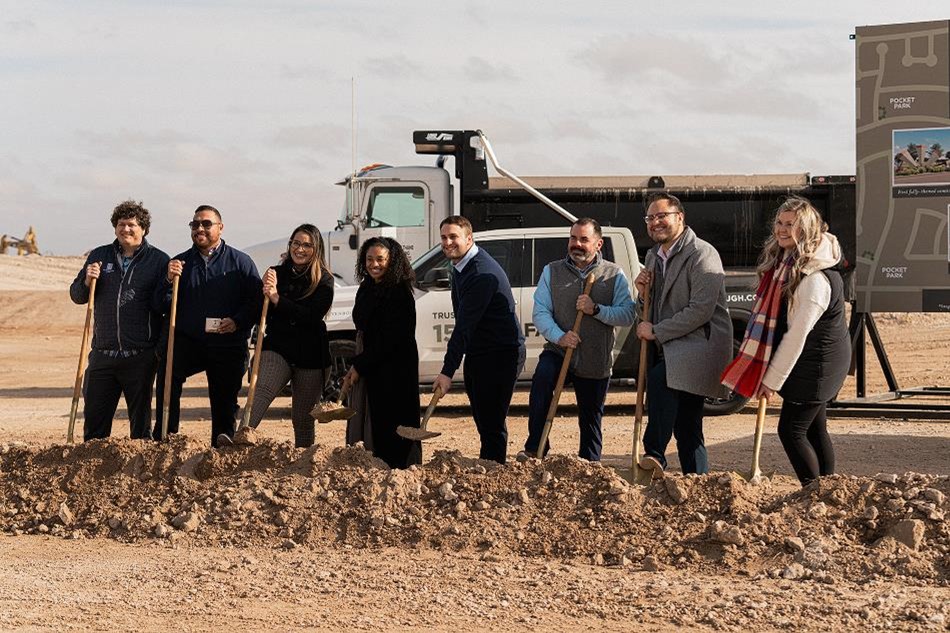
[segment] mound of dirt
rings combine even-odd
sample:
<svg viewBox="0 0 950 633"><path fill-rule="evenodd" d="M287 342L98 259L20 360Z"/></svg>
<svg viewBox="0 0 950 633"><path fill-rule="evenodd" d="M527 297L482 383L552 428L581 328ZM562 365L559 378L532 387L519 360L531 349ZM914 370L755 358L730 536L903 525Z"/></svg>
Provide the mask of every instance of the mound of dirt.
<svg viewBox="0 0 950 633"><path fill-rule="evenodd" d="M37 449L14 443L0 447L0 529L13 535L41 533L73 538L111 538L122 541L157 539L214 546L249 544L291 549L302 546L393 547L479 552L488 560L509 554L556 559L586 559L594 563L657 570L667 567L741 575L825 581L904 577L923 584L950 585L950 530L945 519L950 482L947 477L913 474L866 477L833 476L796 493L783 492L767 480L755 485L729 474L667 478L644 488L630 485L611 468L561 455L502 466L441 450L425 466L393 471L360 447L298 449L269 439L217 451L180 435L163 444L115 439Z"/></svg>

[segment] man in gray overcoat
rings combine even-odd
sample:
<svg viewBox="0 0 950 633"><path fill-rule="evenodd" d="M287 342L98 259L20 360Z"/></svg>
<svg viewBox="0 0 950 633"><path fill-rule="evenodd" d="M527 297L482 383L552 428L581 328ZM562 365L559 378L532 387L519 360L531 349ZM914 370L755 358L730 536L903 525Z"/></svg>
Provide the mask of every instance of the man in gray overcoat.
<svg viewBox="0 0 950 633"><path fill-rule="evenodd" d="M719 254L713 246L699 238L686 224L685 211L679 198L662 192L652 198L645 219L649 235L657 243L646 255L644 268L634 282L641 296L650 283L651 313L637 325L637 335L641 340L650 342L651 360L647 381L649 417L643 440L645 454L640 458L639 467L653 471L653 477L661 477L667 465L665 453L671 437L675 436L681 467L684 473L707 473L709 468L702 429L704 398L724 396L719 378L732 356L732 324L726 307L725 276Z"/></svg>

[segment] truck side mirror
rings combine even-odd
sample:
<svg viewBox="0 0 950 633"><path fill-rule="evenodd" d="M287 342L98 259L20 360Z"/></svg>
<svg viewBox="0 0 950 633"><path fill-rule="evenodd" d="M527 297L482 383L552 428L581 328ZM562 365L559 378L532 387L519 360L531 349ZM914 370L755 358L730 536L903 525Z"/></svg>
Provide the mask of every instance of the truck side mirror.
<svg viewBox="0 0 950 633"><path fill-rule="evenodd" d="M429 270L425 275L423 279L419 284L419 287L424 290L434 289L435 290L446 290L451 288L451 274L449 270L445 268L440 267Z"/></svg>
<svg viewBox="0 0 950 633"><path fill-rule="evenodd" d="M349 237L348 243L351 250L356 250L358 247L359 238L357 234L351 234Z"/></svg>

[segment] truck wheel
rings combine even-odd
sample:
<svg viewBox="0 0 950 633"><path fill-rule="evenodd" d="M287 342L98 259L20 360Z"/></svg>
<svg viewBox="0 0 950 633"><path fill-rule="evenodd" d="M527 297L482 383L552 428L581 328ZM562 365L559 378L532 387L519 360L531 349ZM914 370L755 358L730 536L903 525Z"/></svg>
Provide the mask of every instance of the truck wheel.
<svg viewBox="0 0 950 633"><path fill-rule="evenodd" d="M732 414L740 410L745 406L749 399L730 391L727 397L723 398L706 398L704 406L704 414L712 416Z"/></svg>
<svg viewBox="0 0 950 633"><path fill-rule="evenodd" d="M335 339L329 341L329 348L331 359L331 365L328 370L329 374L325 384L324 399L337 400L344 376L351 366L351 360L356 353L356 341L349 339Z"/></svg>
<svg viewBox="0 0 950 633"><path fill-rule="evenodd" d="M706 398L704 406L704 414L712 416L732 414L740 410L745 406L749 399L730 391L727 397L721 398ZM734 339L733 352L733 358L737 355L741 344L741 340ZM746 331L744 326L738 329L740 333Z"/></svg>

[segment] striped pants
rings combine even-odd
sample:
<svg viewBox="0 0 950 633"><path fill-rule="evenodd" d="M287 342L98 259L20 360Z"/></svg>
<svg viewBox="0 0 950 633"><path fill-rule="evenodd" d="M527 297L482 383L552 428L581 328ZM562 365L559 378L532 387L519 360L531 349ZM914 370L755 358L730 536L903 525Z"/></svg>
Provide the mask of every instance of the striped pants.
<svg viewBox="0 0 950 633"><path fill-rule="evenodd" d="M290 382L292 390L292 421L296 447L305 448L313 445L315 436L315 422L310 413L315 405L320 401L324 387L325 373L322 369L292 367L279 353L266 350L261 352L261 357L255 395L249 420L251 426L257 429L271 403L284 387Z"/></svg>

